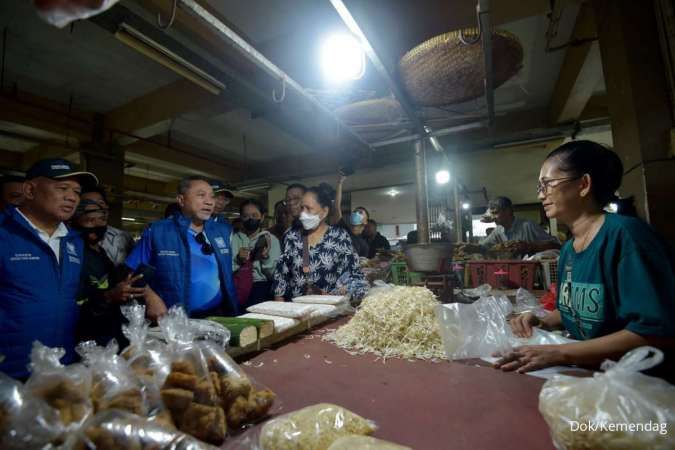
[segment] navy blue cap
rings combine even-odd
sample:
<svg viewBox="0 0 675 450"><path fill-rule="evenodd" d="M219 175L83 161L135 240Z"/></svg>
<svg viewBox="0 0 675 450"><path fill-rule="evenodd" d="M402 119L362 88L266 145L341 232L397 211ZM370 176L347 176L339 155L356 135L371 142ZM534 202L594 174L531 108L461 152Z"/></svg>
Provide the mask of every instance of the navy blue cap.
<svg viewBox="0 0 675 450"><path fill-rule="evenodd" d="M221 181L213 179L209 183L213 190L215 194L222 193L227 197L230 198L234 198L234 196L226 187Z"/></svg>
<svg viewBox="0 0 675 450"><path fill-rule="evenodd" d="M33 179L39 177L44 177L52 179L59 179L75 177L79 179L81 185L90 187L98 185L98 179L93 173L82 171L70 162L64 159L44 159L35 163L26 173L26 180Z"/></svg>

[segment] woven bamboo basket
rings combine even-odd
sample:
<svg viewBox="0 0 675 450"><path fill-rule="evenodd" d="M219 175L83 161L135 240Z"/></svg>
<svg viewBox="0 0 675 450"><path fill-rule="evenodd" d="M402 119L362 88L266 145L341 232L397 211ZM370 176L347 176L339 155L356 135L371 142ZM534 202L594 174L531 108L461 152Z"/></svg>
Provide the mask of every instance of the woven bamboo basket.
<svg viewBox="0 0 675 450"><path fill-rule="evenodd" d="M461 103L484 95L484 70L482 44L465 45L459 39L459 30L437 36L412 49L401 58L399 65L401 80L412 101L421 106L440 106ZM521 69L523 61L523 51L521 43L514 34L501 30L494 30L493 35L493 63L495 88L499 87L511 78ZM474 28L464 30L464 36L468 39L474 38L479 31Z"/></svg>

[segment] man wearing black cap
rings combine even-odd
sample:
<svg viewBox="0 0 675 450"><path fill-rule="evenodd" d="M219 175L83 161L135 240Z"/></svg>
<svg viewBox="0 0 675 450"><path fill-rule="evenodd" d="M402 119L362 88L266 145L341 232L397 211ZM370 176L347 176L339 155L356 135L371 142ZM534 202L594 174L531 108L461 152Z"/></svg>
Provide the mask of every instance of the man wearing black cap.
<svg viewBox="0 0 675 450"><path fill-rule="evenodd" d="M78 233L68 229L63 223L72 217L80 200L79 196L83 185L94 185L99 182L93 174L77 170L69 161L58 159L46 159L38 162L29 169L23 186L24 204L19 207L8 207L0 224L0 284L0 353L6 357L0 365L0 371L16 377L27 377L26 367L33 340L38 340L48 346L66 348L65 362L72 360L74 355L75 328L78 312L75 300L79 286L83 252L83 243Z"/></svg>
<svg viewBox="0 0 675 450"><path fill-rule="evenodd" d="M235 196L228 190L227 190L224 184L218 180L211 180L210 184L213 190L215 197L215 202L213 218L215 222L228 223L229 221L224 214L225 209Z"/></svg>
<svg viewBox="0 0 675 450"><path fill-rule="evenodd" d="M0 211L4 210L9 205L19 206L24 202L23 187L24 178L16 175L0 175Z"/></svg>

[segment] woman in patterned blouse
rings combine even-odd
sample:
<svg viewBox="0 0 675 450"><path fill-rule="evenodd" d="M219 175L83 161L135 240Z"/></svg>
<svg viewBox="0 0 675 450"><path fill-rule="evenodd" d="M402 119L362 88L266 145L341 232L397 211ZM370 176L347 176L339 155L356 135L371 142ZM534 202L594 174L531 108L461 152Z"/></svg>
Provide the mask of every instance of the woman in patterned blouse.
<svg viewBox="0 0 675 450"><path fill-rule="evenodd" d="M340 295L350 294L353 302L359 302L368 290L368 285L360 269L358 256L354 250L349 234L345 229L327 224L326 220L330 214L333 198L332 188L323 182L320 186L308 189L302 200L302 210L300 218L304 230L292 230L287 233L281 256L276 266L273 285L275 300L282 301L291 298L312 293ZM303 247L307 241L309 261L307 266L303 262Z"/></svg>

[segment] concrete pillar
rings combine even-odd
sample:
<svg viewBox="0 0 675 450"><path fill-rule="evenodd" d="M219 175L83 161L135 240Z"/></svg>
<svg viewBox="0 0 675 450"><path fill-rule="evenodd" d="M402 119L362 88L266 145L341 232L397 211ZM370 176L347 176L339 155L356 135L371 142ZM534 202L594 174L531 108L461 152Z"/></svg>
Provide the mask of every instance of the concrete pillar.
<svg viewBox="0 0 675 450"><path fill-rule="evenodd" d="M675 225L671 218L675 216L675 204L672 193L675 189L675 165L670 151L673 122L666 73L659 42L654 2L637 2L630 0L594 0L593 4L598 34L612 127L614 149L621 157L626 170L620 193L623 197L634 195L639 215L650 223L669 240L675 240Z"/></svg>

